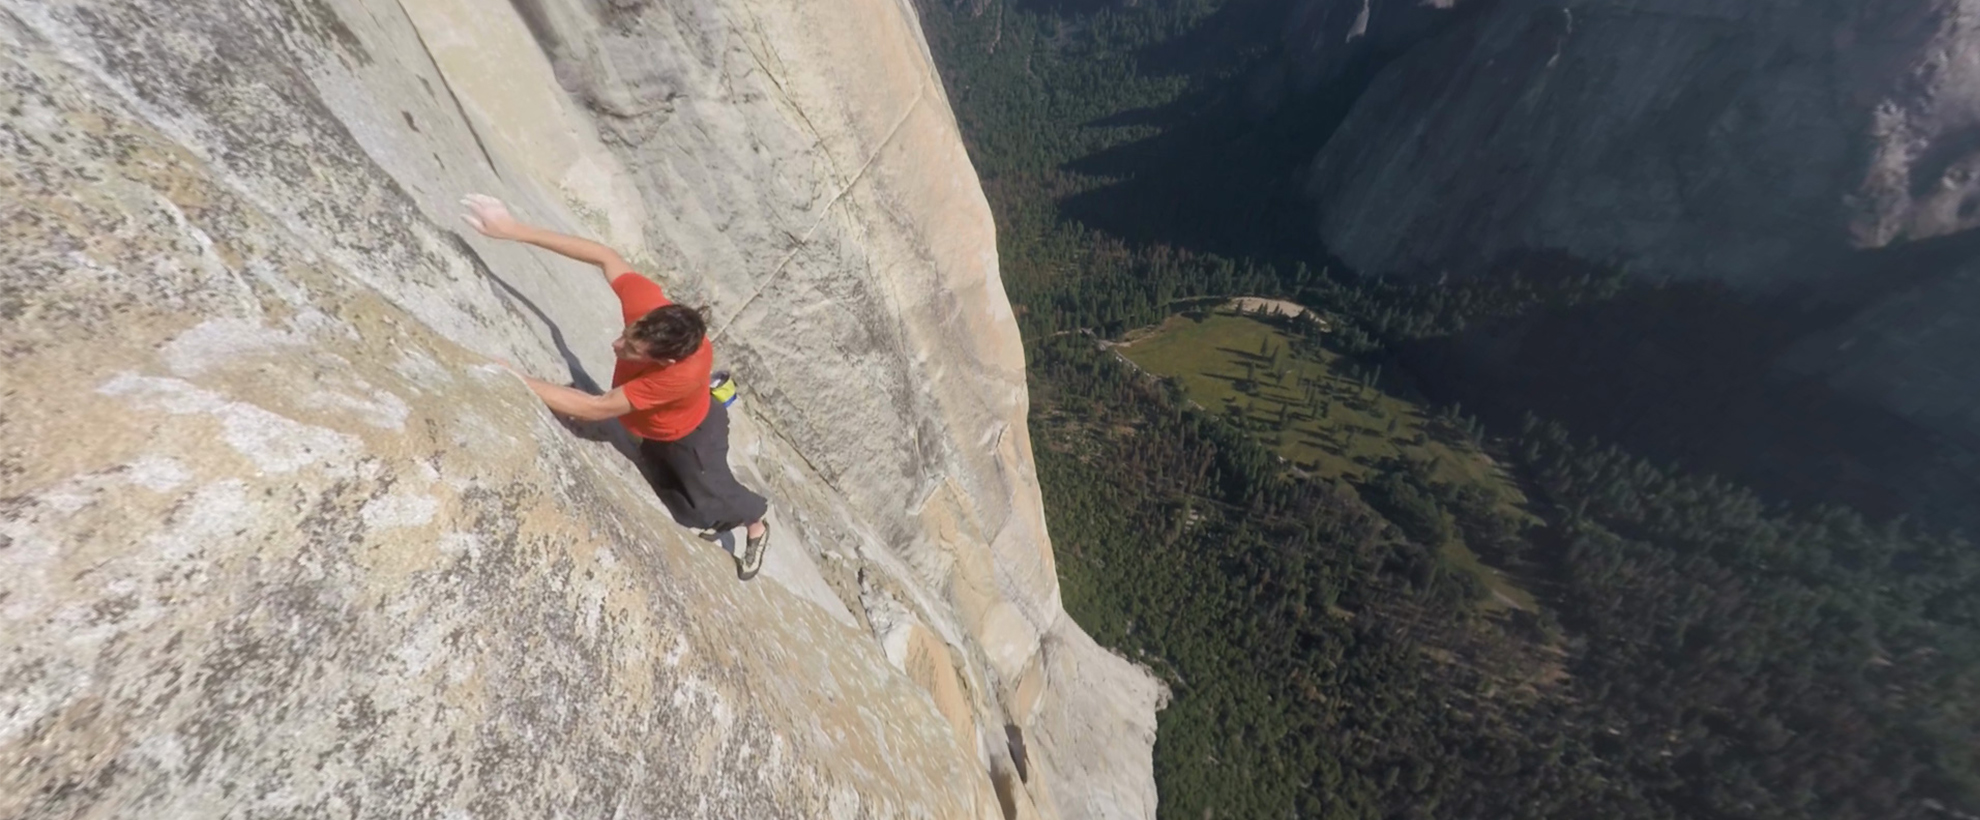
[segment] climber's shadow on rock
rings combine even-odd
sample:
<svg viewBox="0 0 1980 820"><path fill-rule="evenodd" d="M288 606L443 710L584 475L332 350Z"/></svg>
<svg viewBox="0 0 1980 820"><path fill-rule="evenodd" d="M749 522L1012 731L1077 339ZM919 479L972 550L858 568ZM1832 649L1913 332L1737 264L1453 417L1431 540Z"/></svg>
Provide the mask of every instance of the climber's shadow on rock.
<svg viewBox="0 0 1980 820"><path fill-rule="evenodd" d="M616 420L592 421L583 421L559 416L558 420L576 437L590 441L609 443L623 455L645 470L636 445L630 436Z"/></svg>
<svg viewBox="0 0 1980 820"><path fill-rule="evenodd" d="M459 235L448 234L452 244L473 266L477 273L495 285L497 290L513 305L519 306L535 316L548 330L553 344L566 365L570 380L567 385L592 394L604 392L598 382L592 378L569 346L561 328L529 298L495 273L475 249ZM614 420L584 421L558 416L558 420L574 435L585 440L608 443L639 467L644 475L647 471L636 445L623 427Z"/></svg>

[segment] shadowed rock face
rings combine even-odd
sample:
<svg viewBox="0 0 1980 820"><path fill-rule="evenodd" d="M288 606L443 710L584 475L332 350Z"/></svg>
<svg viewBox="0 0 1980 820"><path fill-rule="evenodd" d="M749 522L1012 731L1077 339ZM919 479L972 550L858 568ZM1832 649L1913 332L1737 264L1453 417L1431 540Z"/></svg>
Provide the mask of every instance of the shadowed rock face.
<svg viewBox="0 0 1980 820"><path fill-rule="evenodd" d="M1980 4L1959 0L1721 2L1717 0L1501 0L1409 49L1380 75L1315 161L1309 187L1320 203L1322 235L1331 249L1362 270L1426 274L1479 272L1506 252L1545 248L1651 275L1720 279L1753 291L1807 290L1868 305L1849 325L1813 339L1795 357L1797 369L1830 377L1837 387L1950 433L1980 436L1980 398L1968 352L1980 334L1955 306L1976 298L1957 261L1923 269L1877 257L1883 251L1980 226L1980 42L1968 31Z"/></svg>
<svg viewBox="0 0 1980 820"><path fill-rule="evenodd" d="M1972 172L1980 157L1980 51L1962 38L1961 20L1980 8L1954 0L1920 0L1867 4L1819 0L1736 3L1690 0L1547 2L1505 0L1434 39L1418 44L1383 73L1318 159L1312 187L1325 200L1324 234L1338 253L1367 269L1480 268L1502 249L1545 247L1625 262L1649 272L1770 284L1808 275L1801 265L1850 248L1872 248L1964 230L1980 223L1980 181Z"/></svg>
<svg viewBox="0 0 1980 820"><path fill-rule="evenodd" d="M1291 4L1279 37L1291 94L1304 94L1323 84L1336 81L1352 62L1375 55L1407 48L1455 20L1459 6L1475 6L1478 0L1300 0Z"/></svg>
<svg viewBox="0 0 1980 820"><path fill-rule="evenodd" d="M290 2L0 2L0 344L7 352L0 429L0 676L0 815L343 813L366 815L1125 817L1153 814L1149 754L1160 685L1088 640L1062 612L1026 437L1022 349L997 274L990 218L907 5L881 1L644 3L297 0ZM607 379L617 304L595 271L456 231L454 199L471 190L507 198L524 218L614 243L682 301L708 305L720 359L745 385L733 436L738 472L772 498L777 540L762 580L739 585L726 555L679 532L643 485L615 427L562 427L488 357L583 386ZM1026 735L1030 777L1017 777L1006 725ZM1053 722L1086 720L1076 738Z"/></svg>

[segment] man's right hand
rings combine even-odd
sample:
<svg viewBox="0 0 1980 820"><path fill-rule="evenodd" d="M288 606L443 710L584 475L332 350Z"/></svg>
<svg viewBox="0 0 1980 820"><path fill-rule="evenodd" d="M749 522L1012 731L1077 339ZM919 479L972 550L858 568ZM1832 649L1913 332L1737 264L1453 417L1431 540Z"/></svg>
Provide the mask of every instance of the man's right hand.
<svg viewBox="0 0 1980 820"><path fill-rule="evenodd" d="M632 269L615 250L596 242L529 225L514 218L501 200L483 194L468 194L459 202L469 210L461 218L481 234L496 239L521 241L598 267L608 283Z"/></svg>
<svg viewBox="0 0 1980 820"><path fill-rule="evenodd" d="M483 194L469 194L459 202L470 211L462 216L463 221L485 236L496 239L512 240L520 238L525 225L514 218L501 200Z"/></svg>

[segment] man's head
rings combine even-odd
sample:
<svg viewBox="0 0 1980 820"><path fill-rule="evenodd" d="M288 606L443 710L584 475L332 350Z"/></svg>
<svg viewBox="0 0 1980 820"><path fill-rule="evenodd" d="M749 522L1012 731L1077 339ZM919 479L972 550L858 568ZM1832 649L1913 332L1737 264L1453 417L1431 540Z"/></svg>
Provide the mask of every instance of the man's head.
<svg viewBox="0 0 1980 820"><path fill-rule="evenodd" d="M655 309L628 327L612 347L617 357L625 360L670 363L687 358L698 350L706 334L706 324L699 310L678 304L672 304Z"/></svg>

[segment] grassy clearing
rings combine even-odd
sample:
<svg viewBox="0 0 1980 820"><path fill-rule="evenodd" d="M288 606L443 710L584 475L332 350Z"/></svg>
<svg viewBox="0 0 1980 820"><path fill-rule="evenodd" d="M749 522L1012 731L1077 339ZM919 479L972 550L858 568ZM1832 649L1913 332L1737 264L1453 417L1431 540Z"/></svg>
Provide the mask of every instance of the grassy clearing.
<svg viewBox="0 0 1980 820"><path fill-rule="evenodd" d="M1539 604L1534 596L1498 570L1487 565L1459 539L1452 539L1441 548L1447 562L1451 566L1468 573L1479 579L1493 595L1482 604L1488 609L1511 608L1532 612L1538 612Z"/></svg>
<svg viewBox="0 0 1980 820"><path fill-rule="evenodd" d="M1225 310L1177 315L1155 328L1134 334L1117 351L1148 372L1176 379L1194 402L1249 429L1296 468L1310 474L1356 482L1367 479L1372 466L1389 457L1431 462L1437 481L1490 487L1503 500L1508 511L1523 516L1524 498L1493 461L1487 457L1458 425L1427 410L1405 378L1364 368L1317 342L1302 340L1273 323ZM1488 605L1533 609L1534 597L1479 560L1462 542L1454 539L1443 548L1450 563L1475 575L1496 594Z"/></svg>
<svg viewBox="0 0 1980 820"><path fill-rule="evenodd" d="M1439 481L1496 484L1517 495L1498 475L1495 465L1466 440L1463 431L1427 413L1393 377L1365 386L1367 372L1324 346L1300 341L1268 323L1246 316L1219 312L1172 317L1153 333L1118 349L1134 363L1153 373L1178 379L1189 396L1209 410L1239 421L1301 470L1327 477L1363 479L1370 465L1387 456L1434 460Z"/></svg>

